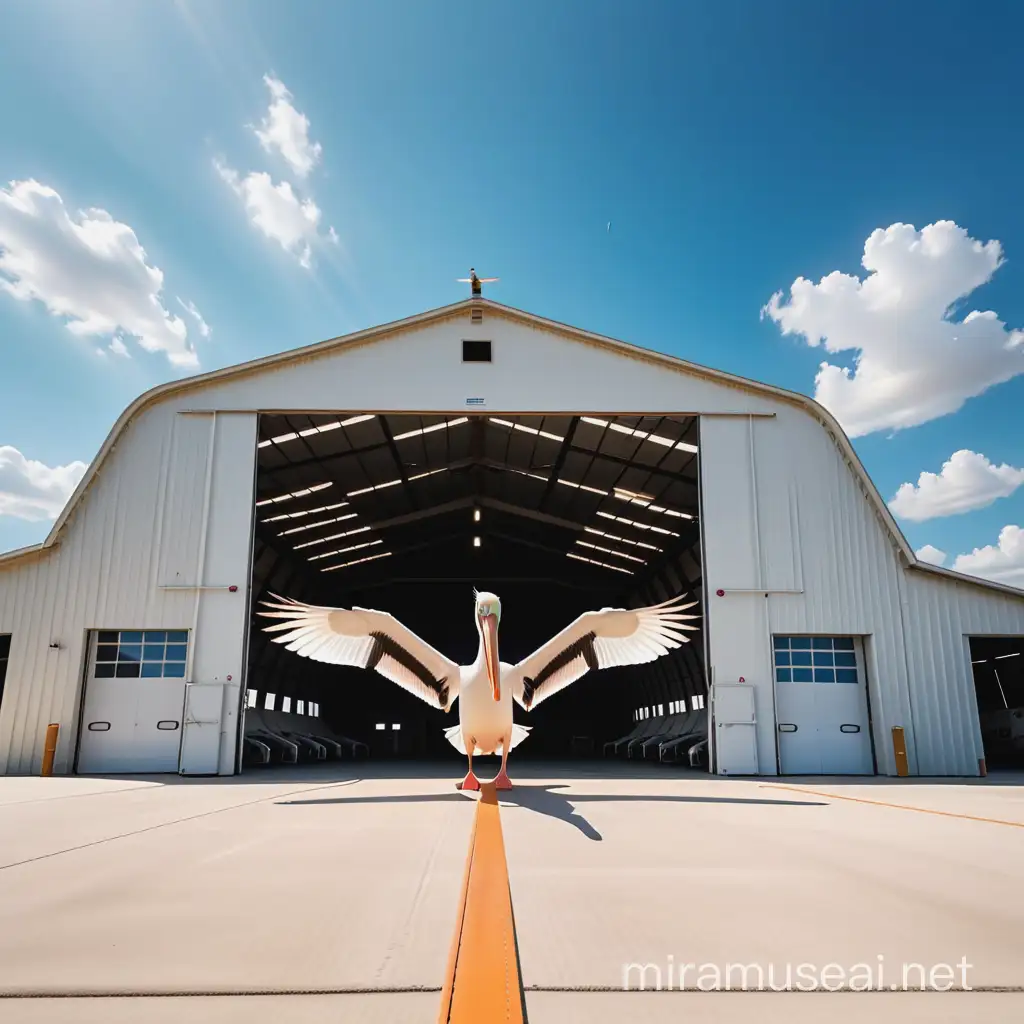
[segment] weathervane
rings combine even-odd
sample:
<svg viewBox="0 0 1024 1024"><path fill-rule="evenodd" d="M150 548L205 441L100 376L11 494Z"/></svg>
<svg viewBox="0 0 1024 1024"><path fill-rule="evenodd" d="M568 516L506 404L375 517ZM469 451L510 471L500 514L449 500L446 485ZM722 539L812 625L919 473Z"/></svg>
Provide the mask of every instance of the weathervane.
<svg viewBox="0 0 1024 1024"><path fill-rule="evenodd" d="M460 283L471 283L471 293L473 297L478 297L482 296L482 284L495 282L499 280L497 277L479 278L473 268L470 268L470 278L456 279Z"/></svg>

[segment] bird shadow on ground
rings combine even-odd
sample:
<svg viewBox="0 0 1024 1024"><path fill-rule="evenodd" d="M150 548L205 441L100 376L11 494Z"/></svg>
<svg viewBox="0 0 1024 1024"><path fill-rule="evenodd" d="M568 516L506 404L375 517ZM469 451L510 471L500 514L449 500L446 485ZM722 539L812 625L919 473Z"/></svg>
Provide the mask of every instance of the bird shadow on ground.
<svg viewBox="0 0 1024 1024"><path fill-rule="evenodd" d="M828 807L824 801L680 795L608 794L577 794L572 797L557 791L568 787L564 784L516 784L512 790L501 791L498 795L500 805L515 806L563 821L575 827L587 838L599 842L604 838L576 808L576 803L648 803L719 804ZM278 805L291 806L362 804L391 804L449 802L472 800L472 795L457 791L449 793L435 793L396 795L329 797L275 801Z"/></svg>

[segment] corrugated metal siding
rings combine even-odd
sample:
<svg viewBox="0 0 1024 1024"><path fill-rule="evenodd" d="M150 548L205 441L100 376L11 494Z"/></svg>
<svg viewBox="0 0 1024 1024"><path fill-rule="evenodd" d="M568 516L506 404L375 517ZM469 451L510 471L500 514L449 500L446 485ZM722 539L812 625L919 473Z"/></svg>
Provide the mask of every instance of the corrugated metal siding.
<svg viewBox="0 0 1024 1024"><path fill-rule="evenodd" d="M161 553L178 540L197 531L203 515L202 489L210 432L210 416L194 418L205 433L206 443L178 445L182 435L173 405L151 408L129 427L75 515L60 546L30 560L20 561L0 573L0 631L12 633L11 653L0 721L0 773L23 773L39 771L46 724L57 721L61 727L54 772L61 773L72 770L84 671L86 631L97 628L192 628L195 592L158 590ZM249 490L235 501L235 530L248 537L255 444L256 416L233 417L248 422L247 434L234 431L232 458L249 467ZM238 605L246 607L244 569L239 581ZM59 651L48 648L51 640L61 643ZM239 501L248 506L242 519ZM169 508L167 496L178 496ZM184 432L194 439L192 426Z"/></svg>
<svg viewBox="0 0 1024 1024"><path fill-rule="evenodd" d="M982 754L973 681L963 636L973 633L1024 634L1024 599L905 568L874 507L831 436L803 411L781 407L774 419L703 419L701 427L706 568L712 670L717 681L736 681L740 675L757 687L759 757L764 771L775 750L770 638L773 633L848 634L864 636L875 752L880 773L895 774L890 728L905 728L912 774L976 775ZM717 598L715 589L802 590L802 594L732 594ZM757 475L751 474L751 430ZM756 527L757 541L749 542L751 523Z"/></svg>
<svg viewBox="0 0 1024 1024"><path fill-rule="evenodd" d="M967 636L1024 635L1024 599L919 571L907 571L905 587L909 612L907 654L913 686L914 715L918 726L918 759L920 774L978 774L978 759L984 757Z"/></svg>

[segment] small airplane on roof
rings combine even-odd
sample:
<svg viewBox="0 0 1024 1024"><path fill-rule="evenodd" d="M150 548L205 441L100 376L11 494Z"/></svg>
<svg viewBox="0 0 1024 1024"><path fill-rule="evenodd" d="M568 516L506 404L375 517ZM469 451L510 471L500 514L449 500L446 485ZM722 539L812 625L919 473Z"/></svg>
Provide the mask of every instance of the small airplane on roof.
<svg viewBox="0 0 1024 1024"><path fill-rule="evenodd" d="M492 283L501 280L497 277L479 278L473 268L470 268L470 278L456 279L460 283L471 283L471 288L472 296L477 297L482 296L482 283Z"/></svg>

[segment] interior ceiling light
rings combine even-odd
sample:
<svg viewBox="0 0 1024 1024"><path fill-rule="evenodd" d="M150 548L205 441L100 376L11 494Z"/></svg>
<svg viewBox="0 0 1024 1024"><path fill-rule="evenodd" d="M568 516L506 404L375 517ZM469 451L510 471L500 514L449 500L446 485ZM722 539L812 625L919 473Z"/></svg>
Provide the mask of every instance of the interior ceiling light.
<svg viewBox="0 0 1024 1024"><path fill-rule="evenodd" d="M657 526L638 522L627 518L614 515L614 514L598 510L597 515L610 520L642 530L679 538L679 533Z"/></svg>
<svg viewBox="0 0 1024 1024"><path fill-rule="evenodd" d="M261 522L270 523L292 518L298 518L335 510L349 505L349 502L341 502L312 509L288 512L265 518Z"/></svg>
<svg viewBox="0 0 1024 1024"><path fill-rule="evenodd" d="M490 422L507 428L561 442L565 440L563 436L509 421L491 417Z"/></svg>
<svg viewBox="0 0 1024 1024"><path fill-rule="evenodd" d="M351 497L396 486L402 483L401 478L389 481L356 490L347 493L345 497Z"/></svg>
<svg viewBox="0 0 1024 1024"><path fill-rule="evenodd" d="M393 552L383 552L332 566L323 567L320 571L325 572L332 571L390 556Z"/></svg>
<svg viewBox="0 0 1024 1024"><path fill-rule="evenodd" d="M448 428L454 427L465 424L469 421L469 417L462 417L457 419L443 422L426 427L417 429L394 435L393 440L397 441L434 432Z"/></svg>
<svg viewBox="0 0 1024 1024"><path fill-rule="evenodd" d="M641 564L645 564L645 560L641 558L614 550L603 547L578 539L577 538L576 543L581 546L607 554L637 562Z"/></svg>
<svg viewBox="0 0 1024 1024"><path fill-rule="evenodd" d="M258 507L291 499L308 495L320 491L333 485L332 480L295 491L257 501L256 506Z"/></svg>
<svg viewBox="0 0 1024 1024"><path fill-rule="evenodd" d="M510 466L506 466L501 468L519 475L529 477L546 483L549 479L547 477Z"/></svg>
<svg viewBox="0 0 1024 1024"><path fill-rule="evenodd" d="M372 414L354 416L345 420L331 422L317 426L276 436L258 443L258 448L264 448L274 444L281 444L299 438L327 432L343 427L347 427L352 425L370 420L376 417Z"/></svg>
<svg viewBox="0 0 1024 1024"><path fill-rule="evenodd" d="M478 507L473 510L473 521L477 522L481 521L481 511Z"/></svg>
<svg viewBox="0 0 1024 1024"><path fill-rule="evenodd" d="M605 490L567 480L562 478L558 478L556 483L604 496L608 496L609 492Z"/></svg>
<svg viewBox="0 0 1024 1024"><path fill-rule="evenodd" d="M294 549L297 550L339 539L349 536L353 536L371 530L370 526L363 526L358 528L315 539L294 545Z"/></svg>
<svg viewBox="0 0 1024 1024"><path fill-rule="evenodd" d="M663 551L662 549L654 545L628 538L622 537L599 530L593 527L584 527L584 531L588 533L603 537L609 540L634 546L657 552Z"/></svg>
<svg viewBox="0 0 1024 1024"><path fill-rule="evenodd" d="M474 536L473 541L473 546L479 548L481 545L481 538L478 536Z"/></svg>
<svg viewBox="0 0 1024 1024"><path fill-rule="evenodd" d="M314 555L308 557L308 561L313 561L349 553L353 551L359 550L384 543L380 538L376 540L370 541Z"/></svg>
<svg viewBox="0 0 1024 1024"><path fill-rule="evenodd" d="M647 440L665 447L678 449L695 453L699 452L698 446L682 441L675 441L670 438L600 419L591 417L580 417L582 422L603 428L607 428L619 433Z"/></svg>
<svg viewBox="0 0 1024 1024"><path fill-rule="evenodd" d="M1001 660L1006 658L1010 658L1020 656L1020 652L1016 652L1007 654L995 656L993 660Z"/></svg>
<svg viewBox="0 0 1024 1024"><path fill-rule="evenodd" d="M446 471L450 468L447 466L413 475L406 478L410 481L417 480Z"/></svg>
<svg viewBox="0 0 1024 1024"><path fill-rule="evenodd" d="M625 568L594 560L571 552L567 552L567 557L594 565L626 574L633 575L632 571Z"/></svg>
<svg viewBox="0 0 1024 1024"><path fill-rule="evenodd" d="M353 512L344 515L308 523L282 531L277 536L286 536L340 522L348 520L357 517L357 513Z"/></svg>
<svg viewBox="0 0 1024 1024"><path fill-rule="evenodd" d="M655 500L650 496L633 492L620 488L616 488L613 496L620 500L640 505L654 512L688 520L693 520L695 516L651 503Z"/></svg>

